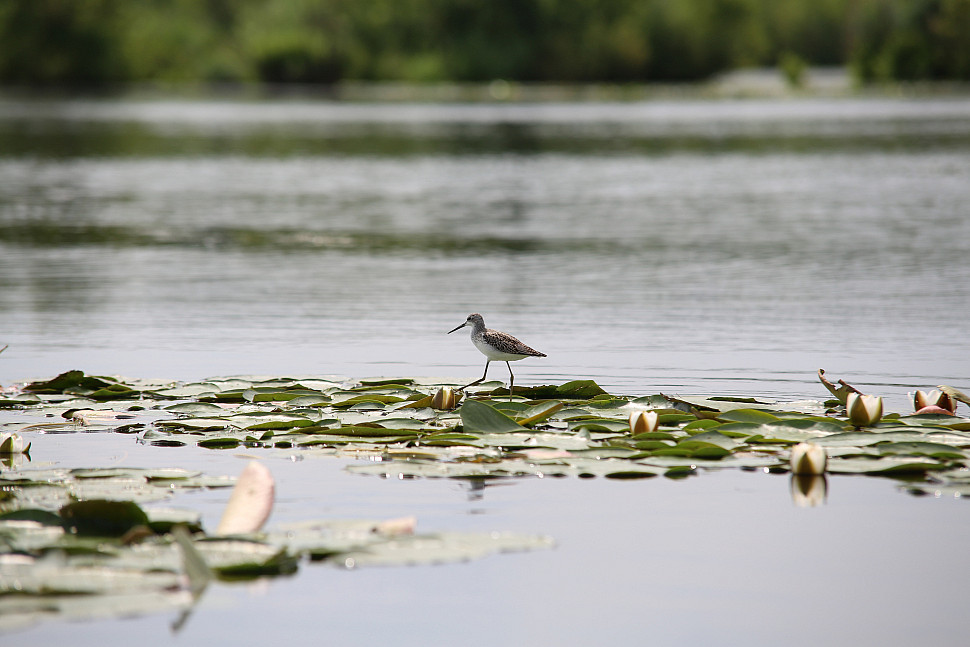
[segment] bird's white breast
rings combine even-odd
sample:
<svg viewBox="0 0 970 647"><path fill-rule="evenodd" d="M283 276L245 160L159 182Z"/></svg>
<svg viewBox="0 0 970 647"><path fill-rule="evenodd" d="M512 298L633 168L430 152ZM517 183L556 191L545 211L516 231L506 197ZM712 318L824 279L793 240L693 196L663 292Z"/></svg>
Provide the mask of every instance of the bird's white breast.
<svg viewBox="0 0 970 647"><path fill-rule="evenodd" d="M495 361L510 361L521 360L528 355L508 353L500 351L488 344L480 337L472 336L472 341L476 348L490 360Z"/></svg>

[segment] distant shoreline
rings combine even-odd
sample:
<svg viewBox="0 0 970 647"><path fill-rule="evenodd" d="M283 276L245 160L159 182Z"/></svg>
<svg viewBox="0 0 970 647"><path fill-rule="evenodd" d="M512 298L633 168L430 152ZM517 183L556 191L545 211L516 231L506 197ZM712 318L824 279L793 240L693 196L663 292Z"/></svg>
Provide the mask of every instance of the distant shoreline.
<svg viewBox="0 0 970 647"><path fill-rule="evenodd" d="M799 85L789 84L780 68L747 68L724 73L706 81L678 83L519 83L498 79L488 83L417 83L345 81L328 85L240 83L135 83L96 88L31 88L16 86L0 86L0 99L48 99L66 97L81 97L129 99L177 98L191 99L234 98L242 100L289 99L387 103L404 102L532 103L555 102L639 101L671 99L736 99L872 97L933 97L970 95L970 83L938 81L859 83L846 67L807 68Z"/></svg>

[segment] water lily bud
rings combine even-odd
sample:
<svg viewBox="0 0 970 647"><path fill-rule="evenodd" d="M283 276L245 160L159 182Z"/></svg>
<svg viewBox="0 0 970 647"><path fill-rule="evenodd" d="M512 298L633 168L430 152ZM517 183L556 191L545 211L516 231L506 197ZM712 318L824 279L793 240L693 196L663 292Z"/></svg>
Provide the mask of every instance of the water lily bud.
<svg viewBox="0 0 970 647"><path fill-rule="evenodd" d="M917 413L927 413L948 414L952 415L955 413L956 405L948 394L937 389L927 392L917 390L914 395L914 408Z"/></svg>
<svg viewBox="0 0 970 647"><path fill-rule="evenodd" d="M854 425L858 427L867 426L879 421L882 417L883 409L883 401L881 397L851 393L847 397L846 404L846 408L849 419Z"/></svg>
<svg viewBox="0 0 970 647"><path fill-rule="evenodd" d="M632 435L637 435L643 433L656 431L659 424L658 414L653 411L636 411L630 415L629 420L630 431Z"/></svg>
<svg viewBox="0 0 970 647"><path fill-rule="evenodd" d="M819 475L825 473L827 461L827 455L824 448L813 443L802 442L795 445L792 449L790 459L790 466L793 474L802 475Z"/></svg>
<svg viewBox="0 0 970 647"><path fill-rule="evenodd" d="M451 410L455 408L457 404L457 400L453 388L445 386L440 388L433 396L431 402L431 407L438 410Z"/></svg>
<svg viewBox="0 0 970 647"><path fill-rule="evenodd" d="M23 438L19 434L13 433L5 433L0 436L0 455L10 455L21 454L29 451L29 444L25 447Z"/></svg>

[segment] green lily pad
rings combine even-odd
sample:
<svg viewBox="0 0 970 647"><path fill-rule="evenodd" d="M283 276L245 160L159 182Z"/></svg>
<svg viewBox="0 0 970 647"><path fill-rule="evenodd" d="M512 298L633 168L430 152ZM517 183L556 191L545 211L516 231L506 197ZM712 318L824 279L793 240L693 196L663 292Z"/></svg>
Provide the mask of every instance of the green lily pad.
<svg viewBox="0 0 970 647"><path fill-rule="evenodd" d="M483 402L469 399L464 401L459 410L463 429L467 432L478 433L498 433L527 432L528 430L503 413Z"/></svg>
<svg viewBox="0 0 970 647"><path fill-rule="evenodd" d="M85 500L68 504L61 508L60 513L66 527L71 529L79 535L108 536L121 536L136 526L149 524L149 519L141 507L130 501Z"/></svg>
<svg viewBox="0 0 970 647"><path fill-rule="evenodd" d="M933 458L962 460L967 457L965 453L955 450L952 446L940 443L917 441L915 442L888 442L877 445L878 452L883 455L926 456Z"/></svg>
<svg viewBox="0 0 970 647"><path fill-rule="evenodd" d="M164 410L179 414L183 414L195 417L206 418L204 417L224 415L228 413L225 409L215 404L203 402L184 402L164 407Z"/></svg>
<svg viewBox="0 0 970 647"><path fill-rule="evenodd" d="M723 412L717 418L722 421L729 422L743 422L757 424L766 424L780 420L777 416L763 410L738 408Z"/></svg>
<svg viewBox="0 0 970 647"><path fill-rule="evenodd" d="M826 470L832 473L855 474L874 474L893 475L924 474L929 471L945 469L945 465L933 460L907 457L903 456L889 456L877 459L863 458L834 458L828 461Z"/></svg>
<svg viewBox="0 0 970 647"><path fill-rule="evenodd" d="M93 391L109 386L110 382L103 379L84 375L84 371L72 370L60 374L49 380L32 382L24 387L24 391L36 393L61 393L70 388L81 388Z"/></svg>
<svg viewBox="0 0 970 647"><path fill-rule="evenodd" d="M522 426L531 426L537 424L546 420L563 408L563 403L558 401L545 401L532 406L522 411L520 415L515 417L518 424Z"/></svg>

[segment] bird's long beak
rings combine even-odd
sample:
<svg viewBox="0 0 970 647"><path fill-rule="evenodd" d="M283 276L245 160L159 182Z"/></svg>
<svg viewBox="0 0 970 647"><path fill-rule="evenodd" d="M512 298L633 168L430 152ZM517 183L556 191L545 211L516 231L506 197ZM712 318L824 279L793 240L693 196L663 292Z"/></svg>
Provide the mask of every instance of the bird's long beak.
<svg viewBox="0 0 970 647"><path fill-rule="evenodd" d="M468 322L467 321L449 331L447 334L450 334L466 326Z"/></svg>

